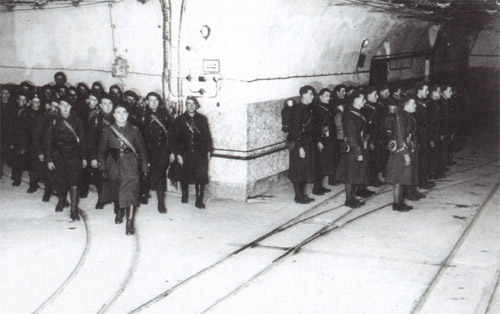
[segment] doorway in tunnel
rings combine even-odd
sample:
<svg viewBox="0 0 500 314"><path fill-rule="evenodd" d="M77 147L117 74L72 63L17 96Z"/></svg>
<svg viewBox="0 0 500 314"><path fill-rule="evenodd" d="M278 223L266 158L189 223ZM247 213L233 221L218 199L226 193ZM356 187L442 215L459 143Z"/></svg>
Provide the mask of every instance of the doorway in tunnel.
<svg viewBox="0 0 500 314"><path fill-rule="evenodd" d="M382 59L372 59L370 67L369 83L371 86L375 86L389 82L388 81L388 60Z"/></svg>

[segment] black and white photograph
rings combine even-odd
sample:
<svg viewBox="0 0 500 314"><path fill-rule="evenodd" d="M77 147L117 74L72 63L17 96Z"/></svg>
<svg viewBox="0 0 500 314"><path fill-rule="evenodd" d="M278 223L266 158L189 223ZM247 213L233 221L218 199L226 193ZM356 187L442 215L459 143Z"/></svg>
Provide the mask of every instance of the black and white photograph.
<svg viewBox="0 0 500 314"><path fill-rule="evenodd" d="M0 314L425 314L500 314L500 0L0 0Z"/></svg>

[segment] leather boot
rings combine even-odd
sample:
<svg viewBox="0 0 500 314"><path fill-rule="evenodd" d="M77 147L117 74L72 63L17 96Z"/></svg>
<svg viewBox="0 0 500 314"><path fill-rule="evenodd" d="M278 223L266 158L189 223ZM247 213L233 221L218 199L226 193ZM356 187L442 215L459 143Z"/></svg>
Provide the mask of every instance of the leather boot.
<svg viewBox="0 0 500 314"><path fill-rule="evenodd" d="M127 213L126 231L126 235L131 235L135 234L134 219L135 221L135 206L131 205L126 209Z"/></svg>
<svg viewBox="0 0 500 314"><path fill-rule="evenodd" d="M35 182L30 182L29 186L29 190L28 188L27 193L33 193L37 191L39 187L37 183Z"/></svg>
<svg viewBox="0 0 500 314"><path fill-rule="evenodd" d="M203 209L205 208L205 204L203 202L204 193L204 189L205 185L203 184L195 184L196 196L196 201L195 206L198 208Z"/></svg>
<svg viewBox="0 0 500 314"><path fill-rule="evenodd" d="M58 198L58 202L55 209L55 212L62 212L65 206L65 192L59 192Z"/></svg>
<svg viewBox="0 0 500 314"><path fill-rule="evenodd" d="M181 182L181 191L182 195L181 200L182 203L188 203L189 189L189 185L186 183Z"/></svg>
<svg viewBox="0 0 500 314"><path fill-rule="evenodd" d="M119 202L117 201L115 201L114 204L115 222L115 224L120 224L123 222L123 218L125 210L120 208L119 206Z"/></svg>
<svg viewBox="0 0 500 314"><path fill-rule="evenodd" d="M312 192L315 195L323 195L326 193L323 190L322 184L321 181L319 181L314 184Z"/></svg>
<svg viewBox="0 0 500 314"><path fill-rule="evenodd" d="M308 201L302 197L300 187L300 183L298 182L292 181L293 189L294 187L295 198L295 202L301 204L307 204L310 202Z"/></svg>
<svg viewBox="0 0 500 314"><path fill-rule="evenodd" d="M357 200L355 196L356 185L346 183L345 186L346 196L346 200L344 205L350 208L358 208L364 205L366 203Z"/></svg>
<svg viewBox="0 0 500 314"><path fill-rule="evenodd" d="M375 194L375 192L368 190L366 186L364 185L360 186L356 186L358 187L354 190L356 190L355 195L359 197L366 198L370 197Z"/></svg>
<svg viewBox="0 0 500 314"><path fill-rule="evenodd" d="M52 193L50 189L46 189L42 198L43 203L44 202L48 202L50 200Z"/></svg>
<svg viewBox="0 0 500 314"><path fill-rule="evenodd" d="M78 204L79 196L78 191L78 187L76 186L71 186L70 191L70 197L71 205L70 203L71 209L70 217L73 221L77 220L80 220Z"/></svg>
<svg viewBox="0 0 500 314"><path fill-rule="evenodd" d="M316 201L315 200L315 199L308 196L305 192L306 184L305 182L301 182L300 184L300 188L301 194L304 198L310 202Z"/></svg>
<svg viewBox="0 0 500 314"><path fill-rule="evenodd" d="M393 210L401 212L406 212L412 209L414 207L405 204L404 201L403 191L403 187L399 184L394 184L393 186L394 200L393 206Z"/></svg>
<svg viewBox="0 0 500 314"><path fill-rule="evenodd" d="M158 202L158 209L159 213L167 213L167 208L166 208L164 199L165 197L165 192L164 187L160 187L162 188L157 188L156 191Z"/></svg>

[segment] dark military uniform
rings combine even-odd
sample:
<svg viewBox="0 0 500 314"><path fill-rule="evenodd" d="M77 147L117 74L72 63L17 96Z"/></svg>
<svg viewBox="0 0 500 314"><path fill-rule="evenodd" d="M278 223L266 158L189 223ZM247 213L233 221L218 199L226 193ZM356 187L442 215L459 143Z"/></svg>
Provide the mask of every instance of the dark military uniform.
<svg viewBox="0 0 500 314"><path fill-rule="evenodd" d="M127 208L131 206L137 207L139 204L139 180L140 174L148 172L147 157L144 142L138 127L127 123L122 129L113 123L114 128L126 138L133 146L136 151L136 153L130 148L113 132L110 126L104 128L99 144L97 153L98 153L99 168L102 172L106 170L113 188L113 198L118 200L120 208Z"/></svg>
<svg viewBox="0 0 500 314"><path fill-rule="evenodd" d="M300 102L293 107L290 129L290 138L294 143L293 148L290 152L289 179L293 182L315 182L316 178L316 166L315 164L316 158L315 154L316 150L316 146L314 140L314 128L312 106L305 105ZM300 148L303 148L305 152L305 158L301 158L299 155Z"/></svg>
<svg viewBox="0 0 500 314"><path fill-rule="evenodd" d="M49 201L52 194L52 192L56 190L55 185L55 181L52 172L47 169L45 162L45 158L43 144L43 138L49 124L59 113L58 111L53 111L47 110L41 115L37 116L33 133L33 144L36 156L43 156L43 162L38 159L41 165L41 179L44 184L45 192L42 201L47 202Z"/></svg>
<svg viewBox="0 0 500 314"><path fill-rule="evenodd" d="M343 114L343 120L344 134L350 149L350 151L342 154L338 165L336 179L344 183L359 185L363 185L368 184L369 178L369 156L367 144L367 137L366 132L367 124L366 120L359 110L352 108L347 112ZM357 161L358 156L363 156L363 161Z"/></svg>
<svg viewBox="0 0 500 314"><path fill-rule="evenodd" d="M27 157L30 185L28 192L31 193L36 191L38 187L38 182L42 181L42 175L44 164L41 163L36 150L34 140L35 140L36 122L43 114L42 109L34 110L31 106L25 110L24 125L25 123L25 133L27 152Z"/></svg>
<svg viewBox="0 0 500 314"><path fill-rule="evenodd" d="M128 109L129 114L128 121L132 124L138 127L144 139L144 127L145 123L147 106L143 104L136 103L136 105ZM149 196L149 178L141 176L140 181L140 188L139 192L140 202L147 205Z"/></svg>
<svg viewBox="0 0 500 314"><path fill-rule="evenodd" d="M91 150L92 148L95 152L97 149L99 139L94 137L94 134L90 135L90 132L94 131L96 121L91 122L92 119L100 112L98 108L91 109L87 106L84 106L80 116L84 122L87 136L89 153L89 161L92 161ZM98 190L98 196L99 194L99 185L100 179L98 174L98 170L90 166L84 169L82 173L82 182L80 192L80 197L85 199L88 195L90 184L94 184ZM96 209L103 208L104 205L100 206L96 205ZM95 123L94 124L93 128L91 123ZM88 138L92 135L92 139ZM111 116L111 120L113 119ZM96 156L96 154L93 155Z"/></svg>
<svg viewBox="0 0 500 314"><path fill-rule="evenodd" d="M11 147L15 128L13 125L16 113L18 109L17 104L13 101L12 96L5 103L1 102L1 135L1 167L5 163L11 165L12 158L12 151Z"/></svg>
<svg viewBox="0 0 500 314"><path fill-rule="evenodd" d="M330 103L329 109L332 115L333 119L333 125L331 126L335 128L336 139L335 137L334 142L334 150L333 163L336 171L341 156L340 151L340 146L344 139L344 133L342 123L344 112L348 110L349 106L347 98L341 99L334 95ZM337 185L338 183L335 179L335 175L330 175L328 181L330 185ZM341 105L343 108L341 111Z"/></svg>
<svg viewBox="0 0 500 314"><path fill-rule="evenodd" d="M329 192L330 190L324 188L322 182L324 176L329 175L335 175L336 164L335 161L336 130L332 114L328 108L329 104L324 104L320 102L312 104L314 128L314 141L316 145L316 180L313 193L321 195L324 192ZM319 142L323 145L323 149L320 151L318 147Z"/></svg>
<svg viewBox="0 0 500 314"><path fill-rule="evenodd" d="M382 127L385 114L385 109L382 104L367 102L361 110L361 112L367 120L367 129L366 131L369 136L369 156L370 164L369 162L371 176L369 179L369 185L381 186L377 176L384 168L384 164L382 147L383 141L383 127Z"/></svg>
<svg viewBox="0 0 500 314"><path fill-rule="evenodd" d="M336 179L341 182L345 183L346 187L346 205L352 207L357 207L363 204L359 202L355 199L355 190L357 185L367 185L369 182L369 155L366 131L367 127L367 123L365 118L358 109L352 108L343 115L343 121L344 135L349 147L349 151L341 154L340 161L337 168ZM363 159L361 162L358 159L360 155Z"/></svg>
<svg viewBox="0 0 500 314"><path fill-rule="evenodd" d="M183 160L183 164L180 175L180 179L182 191L182 201L187 203L188 193L188 185L194 183L197 191L197 207L204 207L203 203L204 185L208 183L208 166L209 164L208 153L213 151L213 145L212 138L207 119L204 115L196 112L192 118L187 111L176 118L174 123L175 141L174 147L176 155L182 156Z"/></svg>
<svg viewBox="0 0 500 314"><path fill-rule="evenodd" d="M316 181L316 144L314 140L314 135L315 129L313 119L312 104L308 105L299 102L293 106L291 117L291 122L289 132L289 139L291 143L289 159L289 178L294 185L295 195L295 200L300 203L306 203L311 200L305 193L305 183L311 183ZM301 159L300 152L302 148L305 153L305 157Z"/></svg>
<svg viewBox="0 0 500 314"><path fill-rule="evenodd" d="M23 107L18 109L16 113L12 122L13 130L11 143L12 151L11 161L12 165L12 178L14 186L19 186L21 181L23 171L27 169L27 147L25 125L25 116L27 107Z"/></svg>
<svg viewBox="0 0 500 314"><path fill-rule="evenodd" d="M104 115L101 111L91 117L87 126L87 132L89 156L89 165L84 172L84 180L86 179L84 186L88 189L88 184L94 184L97 188L98 198L96 206L96 209L102 209L106 203L119 200L114 199L111 184L106 180L100 176L97 169L90 166L91 161L98 160L98 146L104 130L106 127L114 123L114 118L112 114ZM115 206L115 214L119 207L120 206Z"/></svg>
<svg viewBox="0 0 500 314"><path fill-rule="evenodd" d="M82 160L87 160L87 145L83 121L75 114L71 113L67 119L60 114L55 117L48 123L44 140L44 154L46 163L54 163L55 169L53 170L59 196L59 202L56 207L56 211L62 211L67 191L70 190L71 206L71 218L79 220L78 209L78 187L81 182L82 170Z"/></svg>
<svg viewBox="0 0 500 314"><path fill-rule="evenodd" d="M453 100L444 98L443 97L441 106L442 110L441 121L440 123L442 131L443 138L442 143L442 154L441 158L445 165L449 165L453 164L451 156L451 149L452 137L456 131L457 120L455 114L453 106Z"/></svg>
<svg viewBox="0 0 500 314"><path fill-rule="evenodd" d="M415 114L415 119L417 123L417 144L418 166L419 186L423 188L430 188L429 181L429 150L430 146L429 141L429 113L427 105L425 99L421 99L417 98L416 101L417 106Z"/></svg>
<svg viewBox="0 0 500 314"><path fill-rule="evenodd" d="M434 179L440 178L443 174L441 168L441 141L440 137L441 133L441 128L440 124L441 120L441 115L440 100L435 100L431 98L427 103L429 114L429 142L434 142L434 147L430 146L429 149L429 178Z"/></svg>
<svg viewBox="0 0 500 314"><path fill-rule="evenodd" d="M386 168L386 183L399 184L410 186L418 184L418 179L416 159L416 146L417 124L415 119L412 114L402 110L397 116L394 114L388 119L387 134L390 140L395 141L396 144L395 151L390 152ZM411 161L409 166L405 166L404 157L405 153L409 156Z"/></svg>
<svg viewBox="0 0 500 314"><path fill-rule="evenodd" d="M156 190L158 201L158 210L162 213L166 213L166 208L164 202L167 175L166 174L169 164L169 157L174 151L173 147L174 133L174 122L168 111L163 107L159 107L155 113L149 107L146 113L144 123L144 137L148 151L148 155L150 159L150 175L149 188Z"/></svg>

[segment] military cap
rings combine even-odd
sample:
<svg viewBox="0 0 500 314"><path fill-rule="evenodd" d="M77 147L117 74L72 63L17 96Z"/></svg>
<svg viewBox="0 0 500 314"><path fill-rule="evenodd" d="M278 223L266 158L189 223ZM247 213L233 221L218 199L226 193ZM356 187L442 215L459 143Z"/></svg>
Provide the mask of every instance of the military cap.
<svg viewBox="0 0 500 314"><path fill-rule="evenodd" d="M129 96L134 98L137 101L139 98L137 94L133 91L132 90L128 90L124 92L124 97L129 97Z"/></svg>

